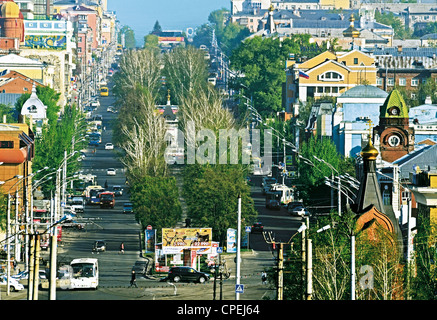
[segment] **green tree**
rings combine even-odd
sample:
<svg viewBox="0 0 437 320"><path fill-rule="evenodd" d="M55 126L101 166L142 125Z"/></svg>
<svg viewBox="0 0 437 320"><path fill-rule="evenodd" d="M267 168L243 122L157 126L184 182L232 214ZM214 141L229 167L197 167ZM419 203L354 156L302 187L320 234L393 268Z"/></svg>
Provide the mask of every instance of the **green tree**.
<svg viewBox="0 0 437 320"><path fill-rule="evenodd" d="M149 34L144 37L144 49L156 50L160 50L159 45L159 40L157 35L153 34Z"/></svg>
<svg viewBox="0 0 437 320"><path fill-rule="evenodd" d="M13 123L17 121L14 116L14 108L3 104L0 104L0 117L1 121L3 121L3 117L6 116L6 119L7 123Z"/></svg>
<svg viewBox="0 0 437 320"><path fill-rule="evenodd" d="M157 20L154 25L153 29L151 33L153 35L159 36L162 31L161 25L160 24L158 20Z"/></svg>
<svg viewBox="0 0 437 320"><path fill-rule="evenodd" d="M382 13L377 10L375 10L375 20L378 22L392 27L394 31L394 37L397 39L407 39L411 37L411 32L405 28L400 18L395 17L394 13L390 12L386 13Z"/></svg>
<svg viewBox="0 0 437 320"><path fill-rule="evenodd" d="M238 195L241 195L242 203L242 220L246 224L253 223L256 216L256 212L254 208L253 200L250 195L250 188L245 182L245 177L243 171L236 165L220 165L212 166L195 164L187 166L184 171L184 196L189 209L189 215L193 227L212 227L214 238L224 244L227 228L237 228L237 213Z"/></svg>
<svg viewBox="0 0 437 320"><path fill-rule="evenodd" d="M285 63L290 53L300 54L302 48L307 48L309 52L317 53L318 49L315 45L309 43L310 35L294 35L282 41L277 38L265 38L258 36L247 39L234 50L230 58L231 64L231 69L241 74L232 85L234 89L240 90L245 86L245 95L252 97L254 106L261 115L270 115L282 110L282 86L285 81L285 74L284 69Z"/></svg>
<svg viewBox="0 0 437 320"><path fill-rule="evenodd" d="M128 26L126 25L121 28L119 33L118 36L118 43L122 43L121 38L122 34L123 36L124 34L125 48L129 49L133 49L136 47L135 32Z"/></svg>
<svg viewBox="0 0 437 320"><path fill-rule="evenodd" d="M178 199L179 196L175 178L173 177L152 177L146 175L135 180L131 185L130 192L130 196L137 221L139 221L144 228L148 225L152 225L154 229L159 231L163 228L174 226L180 221L182 213L181 205Z"/></svg>

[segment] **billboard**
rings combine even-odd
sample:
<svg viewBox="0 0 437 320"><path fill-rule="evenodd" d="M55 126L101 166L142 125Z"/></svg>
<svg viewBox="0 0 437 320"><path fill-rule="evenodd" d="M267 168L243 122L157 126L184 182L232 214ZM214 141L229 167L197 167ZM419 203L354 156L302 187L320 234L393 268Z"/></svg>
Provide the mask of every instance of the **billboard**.
<svg viewBox="0 0 437 320"><path fill-rule="evenodd" d="M210 248L212 244L212 228L177 228L173 229L163 228L162 231L162 246L163 252L167 254L178 253L182 252L185 249L201 249Z"/></svg>

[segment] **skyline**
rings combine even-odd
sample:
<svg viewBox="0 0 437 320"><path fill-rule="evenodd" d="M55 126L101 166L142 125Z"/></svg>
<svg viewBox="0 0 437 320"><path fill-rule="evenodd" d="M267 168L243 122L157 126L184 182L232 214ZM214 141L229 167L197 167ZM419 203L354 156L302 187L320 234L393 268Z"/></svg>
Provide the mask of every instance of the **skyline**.
<svg viewBox="0 0 437 320"><path fill-rule="evenodd" d="M223 8L230 10L230 0L164 0L160 1L144 0L127 0L123 1L115 0L108 0L108 10L115 11L121 26L127 25L134 30L137 45L141 45L143 41L144 36L150 33L153 29L154 24L158 21L163 30L185 30L190 27L194 29L204 23L207 23L209 14L213 11Z"/></svg>

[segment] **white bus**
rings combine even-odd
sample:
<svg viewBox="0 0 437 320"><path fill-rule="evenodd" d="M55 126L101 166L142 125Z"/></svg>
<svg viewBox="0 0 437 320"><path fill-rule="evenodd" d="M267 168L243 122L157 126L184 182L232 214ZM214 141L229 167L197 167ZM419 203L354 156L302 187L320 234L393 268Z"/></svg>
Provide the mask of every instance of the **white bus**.
<svg viewBox="0 0 437 320"><path fill-rule="evenodd" d="M78 258L80 259L75 259L69 264L72 268L72 273L70 283L70 289L77 289L88 288L97 289L99 282L99 277L98 260L91 258Z"/></svg>

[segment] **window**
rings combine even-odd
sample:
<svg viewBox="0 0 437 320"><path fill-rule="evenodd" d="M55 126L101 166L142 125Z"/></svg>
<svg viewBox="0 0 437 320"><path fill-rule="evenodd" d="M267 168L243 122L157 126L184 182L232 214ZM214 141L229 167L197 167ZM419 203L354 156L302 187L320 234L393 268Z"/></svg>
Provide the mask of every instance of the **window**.
<svg viewBox="0 0 437 320"><path fill-rule="evenodd" d="M411 86L418 86L419 84L419 79L418 78L414 78L412 79L411 80Z"/></svg>
<svg viewBox="0 0 437 320"><path fill-rule="evenodd" d="M358 63L358 58L354 58L354 64L357 65Z"/></svg>
<svg viewBox="0 0 437 320"><path fill-rule="evenodd" d="M406 78L399 78L399 86L406 86Z"/></svg>
<svg viewBox="0 0 437 320"><path fill-rule="evenodd" d="M377 86L382 86L383 84L383 79L381 78L377 78Z"/></svg>
<svg viewBox="0 0 437 320"><path fill-rule="evenodd" d="M319 80L326 81L342 81L344 76L336 72L329 71L324 73L319 76Z"/></svg>
<svg viewBox="0 0 437 320"><path fill-rule="evenodd" d="M0 148L5 149L13 149L14 147L14 142L12 141L0 141Z"/></svg>
<svg viewBox="0 0 437 320"><path fill-rule="evenodd" d="M394 78L388 78L387 83L388 86L394 86Z"/></svg>

